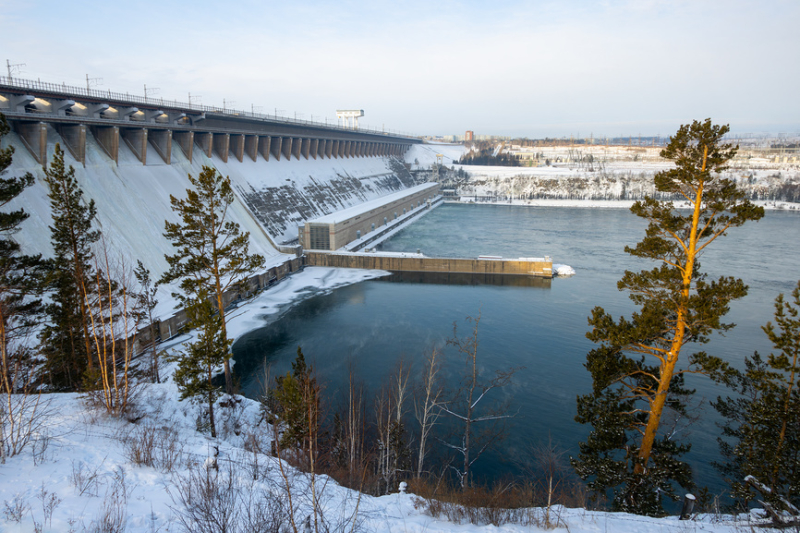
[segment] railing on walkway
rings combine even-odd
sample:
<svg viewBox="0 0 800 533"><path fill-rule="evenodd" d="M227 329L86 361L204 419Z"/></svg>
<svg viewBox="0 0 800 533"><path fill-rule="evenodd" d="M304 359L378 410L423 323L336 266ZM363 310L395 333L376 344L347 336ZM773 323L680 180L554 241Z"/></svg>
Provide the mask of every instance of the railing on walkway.
<svg viewBox="0 0 800 533"><path fill-rule="evenodd" d="M296 125L302 125L346 131L415 139L421 138L412 134L390 130L377 130L366 128L353 129L342 126L337 123L319 122L283 116L276 114L272 115L247 111L188 103L165 99L134 95L106 90L101 90L84 87L30 80L5 76L0 76L0 87L6 87L46 92L66 96L84 96L90 98L124 102L135 104L201 112L221 114L233 117L244 117Z"/></svg>

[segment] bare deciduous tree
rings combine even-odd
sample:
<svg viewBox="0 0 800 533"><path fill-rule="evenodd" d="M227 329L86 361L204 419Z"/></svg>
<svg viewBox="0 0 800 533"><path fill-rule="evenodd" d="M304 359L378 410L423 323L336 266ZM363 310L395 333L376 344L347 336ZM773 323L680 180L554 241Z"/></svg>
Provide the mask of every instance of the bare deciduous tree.
<svg viewBox="0 0 800 533"><path fill-rule="evenodd" d="M102 238L99 250L95 253L94 278L92 285L96 288L96 293L87 292L84 284L82 295L89 319L89 334L97 357L101 391L100 401L110 414L119 415L127 410L133 391L130 376L130 365L134 352L134 345L140 316L134 309L138 294L135 291L134 278L124 257L120 256L116 263L112 263L106 241Z"/></svg>
<svg viewBox="0 0 800 533"><path fill-rule="evenodd" d="M480 404L492 390L508 385L518 369L514 368L503 371L496 371L495 376L485 381L480 374L478 366L478 329L481 318L480 312L477 317L467 317L467 321L472 323L472 333L466 337L459 338L456 324L454 323L453 337L448 340L448 344L454 346L464 358L466 365L461 385L449 401L436 403L442 413L451 417L461 424L462 428L459 434L459 441L455 443L442 441L445 446L456 452L464 459L460 466L450 465L458 477L461 488L466 490L471 484L471 468L484 452L504 437L504 422L513 417L508 411L507 406L501 405L485 409L479 408ZM476 432L476 424L482 427Z"/></svg>
<svg viewBox="0 0 800 533"><path fill-rule="evenodd" d="M420 432L416 472L416 477L419 478L422 474L427 450L428 438L441 413L436 407L443 392L443 388L437 377L440 370L439 351L434 346L426 356L422 384L418 396L414 400L414 410L415 416L420 426Z"/></svg>

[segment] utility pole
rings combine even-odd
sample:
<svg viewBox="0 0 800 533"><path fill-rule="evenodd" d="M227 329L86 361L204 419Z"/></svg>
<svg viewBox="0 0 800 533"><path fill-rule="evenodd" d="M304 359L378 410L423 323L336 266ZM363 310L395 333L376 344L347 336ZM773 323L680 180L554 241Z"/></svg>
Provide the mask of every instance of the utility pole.
<svg viewBox="0 0 800 533"><path fill-rule="evenodd" d="M202 98L202 95L198 95L192 96L190 92L188 94L189 103L189 107L191 108L193 103L193 100L198 100Z"/></svg>
<svg viewBox="0 0 800 533"><path fill-rule="evenodd" d="M23 67L27 65L25 63L13 64L10 63L10 60L7 59L7 64L8 76L9 80L11 80L13 74L18 73L21 71L21 67Z"/></svg>
<svg viewBox="0 0 800 533"><path fill-rule="evenodd" d="M89 78L89 76L87 72L86 77L87 95L88 95L90 91L92 86L97 86L102 84L104 79L100 78Z"/></svg>
<svg viewBox="0 0 800 533"><path fill-rule="evenodd" d="M148 89L145 83L144 85L144 96L146 101L148 97ZM150 94L153 95L153 94L157 94L160 89L158 88L151 88L150 90Z"/></svg>

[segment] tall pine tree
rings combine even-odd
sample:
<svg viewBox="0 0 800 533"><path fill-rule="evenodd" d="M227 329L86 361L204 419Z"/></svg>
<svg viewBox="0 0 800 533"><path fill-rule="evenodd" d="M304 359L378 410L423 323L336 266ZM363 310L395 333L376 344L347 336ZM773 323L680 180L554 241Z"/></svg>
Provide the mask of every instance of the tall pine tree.
<svg viewBox="0 0 800 533"><path fill-rule="evenodd" d="M60 145L56 144L55 151L51 164L45 171L44 181L48 185L52 219L51 240L56 255L49 263L49 282L52 293L51 302L46 309L50 319L42 334L44 353L47 359L47 367L51 386L58 389L78 389L85 378L95 370L89 329L90 315L89 302L94 292L94 255L91 247L100 238L100 231L92 229L96 213L95 200L85 201L71 165L67 168Z"/></svg>
<svg viewBox="0 0 800 533"><path fill-rule="evenodd" d="M220 334L227 340L227 332L225 316L224 293L240 284L264 264L264 257L249 253L249 233L241 231L238 224L227 219L227 210L235 199L229 177L224 177L214 168L204 167L197 179L190 174L189 179L194 188L186 190L187 198L181 199L170 196L172 208L182 220L178 223L165 222L165 236L177 250L175 254L166 256L170 268L158 282L166 284L180 279L179 287L183 293L173 293L184 305L198 298L200 294L207 294L211 298L220 318ZM229 360L231 355L227 352L223 363L227 394L233 394L233 384Z"/></svg>
<svg viewBox="0 0 800 533"><path fill-rule="evenodd" d="M140 291L137 295L137 307L136 311L139 319L147 324L149 336L151 357L151 372L152 378L155 383L160 383L159 366L157 344L158 337L155 318L153 312L158 303L157 294L159 284L151 279L149 270L145 268L141 260L137 260L137 267L133 272L140 287Z"/></svg>
<svg viewBox="0 0 800 533"><path fill-rule="evenodd" d="M775 324L770 322L762 328L779 353L769 355L765 360L757 353L746 359L744 371L732 370L721 376L724 383L735 391L736 397L720 398L712 404L726 419L723 429L724 439L719 439L724 462L717 465L731 486L731 495L746 508L748 502L753 500L752 484L746 482L747 476L752 476L771 489L769 494L760 494L780 509L784 505L778 500L782 496L788 498L795 506L800 507L800 396L800 281L787 302L782 293L775 301Z"/></svg>
<svg viewBox="0 0 800 533"><path fill-rule="evenodd" d="M2 376L2 392L10 394L14 393L27 379L20 380L20 365L28 365L28 349L25 340L39 320L42 309L41 300L36 297L40 294L41 255L31 256L22 254L20 246L13 236L18 231L22 222L30 216L22 209L8 212L0 210L0 360ZM4 208L27 187L33 184L34 178L30 172L20 177L4 177L12 162L15 147L9 146L0 150L0 209ZM4 115L0 114L0 139L11 131Z"/></svg>
<svg viewBox="0 0 800 533"><path fill-rule="evenodd" d="M681 205L648 197L634 204L630 211L649 221L643 240L625 252L657 262L655 269L638 272L626 271L618 285L640 309L629 318L622 317L615 321L602 307L596 307L589 318L590 331L586 337L601 346L588 354L586 366L593 378L593 393L578 397L576 421L592 425L592 431L572 465L595 493L613 492L613 509L652 515L663 514L661 495L674 497L672 480L685 487L691 486L690 469L678 458L690 448L676 441L673 432L663 430L661 423L685 413L685 399L693 393L682 385L685 373L708 373L726 366L724 362L701 351L689 356L682 366L680 357L687 343L706 343L713 332L729 330L734 325L721 322L732 300L745 296L748 288L741 280L724 276L714 281L701 272L698 258L707 247L731 228L762 218L764 210L750 203L732 181L719 176L738 149L722 141L730 127L716 125L709 120L681 126L660 155L675 162L675 168L655 174L655 190L678 199Z"/></svg>

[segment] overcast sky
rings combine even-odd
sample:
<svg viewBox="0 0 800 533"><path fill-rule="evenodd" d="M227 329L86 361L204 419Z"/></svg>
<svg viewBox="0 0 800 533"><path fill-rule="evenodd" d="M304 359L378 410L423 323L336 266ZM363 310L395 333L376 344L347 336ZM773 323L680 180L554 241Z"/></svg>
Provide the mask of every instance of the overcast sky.
<svg viewBox="0 0 800 533"><path fill-rule="evenodd" d="M681 124L710 116L715 123L730 123L734 132L800 132L800 0L740 0L522 1L324 1L280 0L192 1L0 0L0 49L12 64L25 63L18 77L86 86L85 76L104 79L99 88L142 94L144 84L165 98L186 101L190 92L206 105L252 108L308 119L334 119L336 109L364 109L363 125L420 134L461 134L470 128L474 133L533 137L564 136L668 135Z"/></svg>

